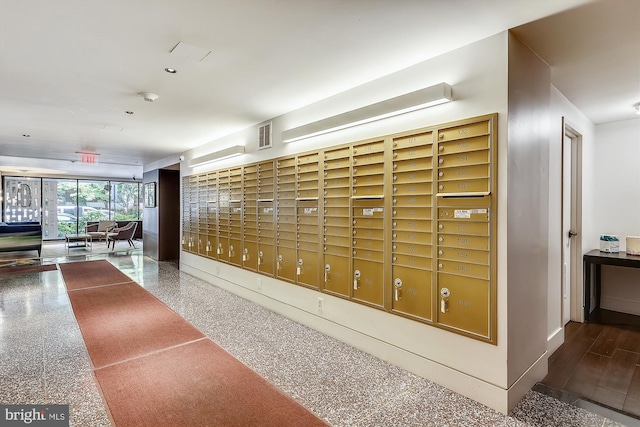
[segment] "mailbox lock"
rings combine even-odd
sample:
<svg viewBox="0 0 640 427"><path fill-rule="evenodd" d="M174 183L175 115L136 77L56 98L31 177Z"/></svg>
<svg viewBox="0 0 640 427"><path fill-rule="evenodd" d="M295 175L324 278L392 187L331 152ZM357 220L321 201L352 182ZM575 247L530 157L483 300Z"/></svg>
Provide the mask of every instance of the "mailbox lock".
<svg viewBox="0 0 640 427"><path fill-rule="evenodd" d="M446 313L448 310L448 299L450 296L450 291L449 289L445 287L440 290L441 298L441 306L440 308L442 313Z"/></svg>
<svg viewBox="0 0 640 427"><path fill-rule="evenodd" d="M257 263L259 267L261 264L261 260L263 256L263 251L259 251L258 256Z"/></svg>
<svg viewBox="0 0 640 427"><path fill-rule="evenodd" d="M329 274L331 269L331 268L330 264L326 264L325 267L325 271L324 276L325 282L331 281L330 280Z"/></svg>
<svg viewBox="0 0 640 427"><path fill-rule="evenodd" d="M302 273L303 258L298 260L297 275L301 275Z"/></svg>
<svg viewBox="0 0 640 427"><path fill-rule="evenodd" d="M354 273L354 290L357 290L359 286L359 280L361 276L361 274L360 270L355 270Z"/></svg>
<svg viewBox="0 0 640 427"><path fill-rule="evenodd" d="M402 285L402 281L400 278L396 278L394 281L394 297L395 301L399 301L401 298L400 289Z"/></svg>
<svg viewBox="0 0 640 427"><path fill-rule="evenodd" d="M280 270L281 268L281 263L283 259L282 255L278 255L277 262L277 270Z"/></svg>
<svg viewBox="0 0 640 427"><path fill-rule="evenodd" d="M244 248L243 255L243 261L247 261L248 259L248 252L249 254L248 248Z"/></svg>

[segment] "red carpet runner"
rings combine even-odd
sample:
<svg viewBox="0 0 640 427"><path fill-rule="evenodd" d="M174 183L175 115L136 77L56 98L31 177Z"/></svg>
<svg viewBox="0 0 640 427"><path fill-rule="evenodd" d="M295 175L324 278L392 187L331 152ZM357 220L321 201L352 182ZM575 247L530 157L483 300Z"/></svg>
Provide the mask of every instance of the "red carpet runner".
<svg viewBox="0 0 640 427"><path fill-rule="evenodd" d="M116 426L243 426L327 426L324 422L255 373L205 336L185 320L105 260L59 264L73 309L94 367L95 376Z"/></svg>

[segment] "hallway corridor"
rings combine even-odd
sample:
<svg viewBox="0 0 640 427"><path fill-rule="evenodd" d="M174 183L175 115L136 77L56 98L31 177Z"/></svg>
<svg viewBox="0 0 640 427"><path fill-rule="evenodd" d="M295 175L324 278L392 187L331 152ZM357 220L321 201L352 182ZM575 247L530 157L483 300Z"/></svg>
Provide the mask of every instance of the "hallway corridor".
<svg viewBox="0 0 640 427"><path fill-rule="evenodd" d="M101 254L86 258L108 260L242 362L332 426L536 426L579 426L608 427L624 425L531 390L508 417L467 398L236 296L215 286L180 272L174 263L156 262L139 254ZM71 308L61 273L57 271L0 276L0 402L14 404L53 403L70 404L71 426L110 426L111 422L92 373L92 366Z"/></svg>

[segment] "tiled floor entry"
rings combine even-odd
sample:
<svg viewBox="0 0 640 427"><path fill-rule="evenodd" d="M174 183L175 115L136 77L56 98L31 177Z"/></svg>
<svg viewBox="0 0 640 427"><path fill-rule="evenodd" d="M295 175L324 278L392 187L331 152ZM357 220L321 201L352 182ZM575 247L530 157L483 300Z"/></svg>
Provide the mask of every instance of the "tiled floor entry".
<svg viewBox="0 0 640 427"><path fill-rule="evenodd" d="M623 425L612 420L531 390L508 417L458 394L227 292L215 286L180 272L175 263L156 262L139 254L95 254L91 259L107 259L222 347L277 387L333 426L407 426L519 426L555 426L606 427ZM71 404L71 426L110 426L111 422L91 372L91 365L59 271L0 276L0 402L14 404Z"/></svg>

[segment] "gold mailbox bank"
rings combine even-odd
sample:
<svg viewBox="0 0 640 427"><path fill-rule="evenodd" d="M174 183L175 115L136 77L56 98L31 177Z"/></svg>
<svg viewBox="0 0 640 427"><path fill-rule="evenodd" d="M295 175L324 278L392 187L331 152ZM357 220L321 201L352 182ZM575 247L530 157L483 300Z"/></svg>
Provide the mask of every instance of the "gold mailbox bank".
<svg viewBox="0 0 640 427"><path fill-rule="evenodd" d="M496 312L497 114L493 114L350 143L248 165L182 177L183 250L312 289L470 337L495 344L497 335Z"/></svg>

